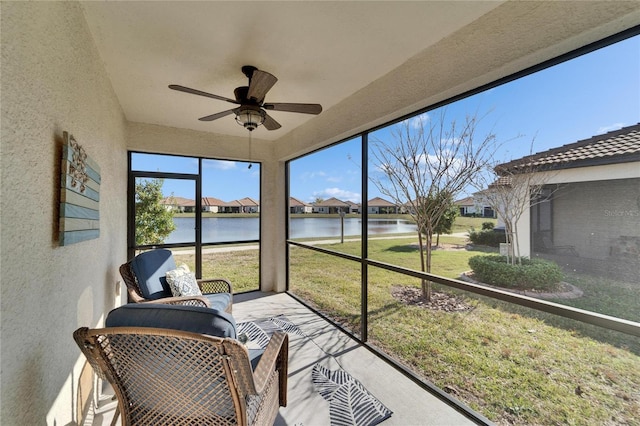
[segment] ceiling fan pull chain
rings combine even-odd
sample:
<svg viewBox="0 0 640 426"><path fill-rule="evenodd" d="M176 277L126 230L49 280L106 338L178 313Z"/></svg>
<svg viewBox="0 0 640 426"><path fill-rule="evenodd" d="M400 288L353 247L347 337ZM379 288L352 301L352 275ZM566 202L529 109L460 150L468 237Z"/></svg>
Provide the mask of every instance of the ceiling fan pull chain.
<svg viewBox="0 0 640 426"><path fill-rule="evenodd" d="M250 130L249 135L249 164L248 169L251 169L252 165L251 159L251 155L252 139L252 133Z"/></svg>

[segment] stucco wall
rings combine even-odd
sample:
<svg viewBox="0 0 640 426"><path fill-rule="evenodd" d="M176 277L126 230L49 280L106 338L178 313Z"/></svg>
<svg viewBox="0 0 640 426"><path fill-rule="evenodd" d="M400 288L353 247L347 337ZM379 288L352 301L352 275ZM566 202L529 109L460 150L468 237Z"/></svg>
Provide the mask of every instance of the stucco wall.
<svg viewBox="0 0 640 426"><path fill-rule="evenodd" d="M126 184L127 172L124 117L90 36L79 4L67 2L1 2L1 75L2 111L1 178L2 190L0 227L1 231L2 286L1 291L1 425L73 424L77 420L75 383L84 360L72 339L72 331L81 326L96 326L101 322L103 313L114 307L121 296L117 296L118 266L126 257ZM101 167L100 238L60 248L57 238L61 143L63 131L69 131Z"/></svg>

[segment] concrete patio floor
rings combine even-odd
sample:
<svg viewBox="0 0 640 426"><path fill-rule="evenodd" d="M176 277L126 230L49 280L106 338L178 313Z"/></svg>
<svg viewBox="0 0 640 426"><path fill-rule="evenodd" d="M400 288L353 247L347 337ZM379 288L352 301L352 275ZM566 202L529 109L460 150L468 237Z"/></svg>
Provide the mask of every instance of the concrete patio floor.
<svg viewBox="0 0 640 426"><path fill-rule="evenodd" d="M392 416L380 424L385 425L465 425L473 422L399 372L386 362L287 294L248 293L234 297L233 313L239 322L266 318L282 314L298 326L309 339L290 338L289 361L288 405L280 409L275 425L302 425L306 426L329 425L329 420L323 417L321 407L328 407L328 402L312 387L311 370L317 362L331 369L342 368L362 383L368 391L393 412Z"/></svg>
<svg viewBox="0 0 640 426"><path fill-rule="evenodd" d="M386 362L287 294L254 292L234 296L233 314L237 322L265 319L283 314L304 333L303 337L290 334L289 359L288 405L280 408L275 425L313 426L329 425L328 410L329 404L313 387L311 371L316 363L332 370L341 368L362 383L364 387L393 413L389 418L380 424L388 426L395 425L474 425L471 420L415 383ZM108 387L102 397L95 415L85 421L84 425L107 425L111 423L116 403L110 399Z"/></svg>

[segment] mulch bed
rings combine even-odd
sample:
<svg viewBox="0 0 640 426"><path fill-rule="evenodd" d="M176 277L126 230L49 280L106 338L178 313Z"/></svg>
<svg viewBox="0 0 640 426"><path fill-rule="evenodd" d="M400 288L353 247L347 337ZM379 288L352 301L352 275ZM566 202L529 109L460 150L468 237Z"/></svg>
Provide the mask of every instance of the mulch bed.
<svg viewBox="0 0 640 426"><path fill-rule="evenodd" d="M422 297L422 291L420 288L404 286L393 286L391 289L392 296L397 300L407 305L411 305L439 311L450 312L461 312L473 310L474 306L468 304L456 296L441 292L436 291L432 291L431 302L426 302Z"/></svg>

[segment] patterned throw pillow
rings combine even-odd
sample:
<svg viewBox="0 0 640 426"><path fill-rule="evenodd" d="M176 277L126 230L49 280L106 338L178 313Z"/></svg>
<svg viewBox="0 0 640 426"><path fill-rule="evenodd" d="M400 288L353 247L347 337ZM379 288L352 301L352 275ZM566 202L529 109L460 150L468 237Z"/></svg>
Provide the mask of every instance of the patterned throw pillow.
<svg viewBox="0 0 640 426"><path fill-rule="evenodd" d="M181 264L178 268L167 272L166 275L167 282L171 289L173 296L201 296L202 294L197 283L194 273L190 272L188 266L185 264Z"/></svg>

